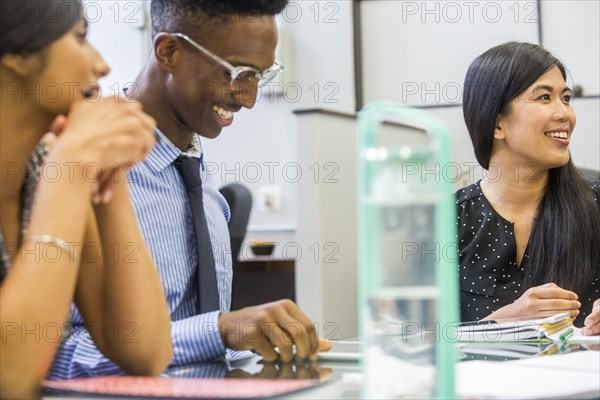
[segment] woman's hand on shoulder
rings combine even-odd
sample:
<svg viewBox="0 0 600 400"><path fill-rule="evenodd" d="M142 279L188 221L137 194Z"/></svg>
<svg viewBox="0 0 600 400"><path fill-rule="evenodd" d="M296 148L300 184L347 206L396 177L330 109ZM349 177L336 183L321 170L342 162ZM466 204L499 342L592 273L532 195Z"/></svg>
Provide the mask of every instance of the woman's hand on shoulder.
<svg viewBox="0 0 600 400"><path fill-rule="evenodd" d="M592 312L588 315L584 322L584 327L582 333L587 336L598 335L600 334L600 299L597 299L594 303L592 308Z"/></svg>
<svg viewBox="0 0 600 400"><path fill-rule="evenodd" d="M530 288L514 302L496 311L492 316L495 318L505 318L527 316L533 316L542 313L551 312L555 313L570 312L571 318L575 318L580 312L581 303L577 300L578 296L574 292L563 289L554 283L549 283L539 286Z"/></svg>

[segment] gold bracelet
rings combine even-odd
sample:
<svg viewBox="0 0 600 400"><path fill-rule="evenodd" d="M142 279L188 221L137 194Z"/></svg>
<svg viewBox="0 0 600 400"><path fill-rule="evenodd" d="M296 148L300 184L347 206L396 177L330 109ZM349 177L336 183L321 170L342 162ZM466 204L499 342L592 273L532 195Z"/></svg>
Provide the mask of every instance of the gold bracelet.
<svg viewBox="0 0 600 400"><path fill-rule="evenodd" d="M63 239L49 235L43 234L45 235L35 235L31 236L29 241L33 244L44 244L53 245L57 247L68 254L70 262L78 262L79 258L75 252L74 246L70 246Z"/></svg>

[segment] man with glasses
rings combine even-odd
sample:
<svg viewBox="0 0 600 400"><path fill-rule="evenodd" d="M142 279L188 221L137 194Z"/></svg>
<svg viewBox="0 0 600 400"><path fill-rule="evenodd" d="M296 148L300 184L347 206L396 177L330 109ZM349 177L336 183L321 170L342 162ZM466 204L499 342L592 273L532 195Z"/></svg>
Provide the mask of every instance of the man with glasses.
<svg viewBox="0 0 600 400"><path fill-rule="evenodd" d="M149 60L125 95L142 103L145 111L157 120L156 145L144 162L129 170L130 191L140 228L160 273L171 314L174 357L171 366L186 365L217 359L226 355L226 349L256 351L267 361L279 360L284 362L312 357L320 350L326 350L331 346L319 340L312 322L293 302L286 300L230 312L232 265L228 227L229 207L204 169L204 156L199 137L214 138L233 122L235 111L254 107L259 86L271 79L284 67L273 59L277 40L277 28L273 17L287 5L287 0L206 1L198 0L152 0L153 51ZM118 367L108 361L86 338L71 337L63 344L50 378L69 378L118 372ZM123 321L123 327L116 327L115 340L135 340L135 321Z"/></svg>

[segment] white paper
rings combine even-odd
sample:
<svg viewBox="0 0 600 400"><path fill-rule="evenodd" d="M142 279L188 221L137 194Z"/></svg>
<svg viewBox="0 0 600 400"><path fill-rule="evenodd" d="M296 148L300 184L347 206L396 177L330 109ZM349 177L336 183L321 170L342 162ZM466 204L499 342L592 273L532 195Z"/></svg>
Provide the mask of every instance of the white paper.
<svg viewBox="0 0 600 400"><path fill-rule="evenodd" d="M493 399L543 399L585 397L600 397L600 352L594 351L581 351L560 355L544 356L504 362L480 361L461 362L456 365L456 389L458 397L462 399L482 398Z"/></svg>
<svg viewBox="0 0 600 400"><path fill-rule="evenodd" d="M574 332L565 340L569 343L579 343L592 344L596 344L600 345L600 335L588 336L583 335L581 328L573 327ZM554 341L560 341L560 335L564 333L568 328L547 336Z"/></svg>

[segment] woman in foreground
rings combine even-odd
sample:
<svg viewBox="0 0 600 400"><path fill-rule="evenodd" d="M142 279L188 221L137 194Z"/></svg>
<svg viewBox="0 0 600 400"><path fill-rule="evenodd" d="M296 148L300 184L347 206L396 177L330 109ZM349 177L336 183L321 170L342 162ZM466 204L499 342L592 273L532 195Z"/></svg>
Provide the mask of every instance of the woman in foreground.
<svg viewBox="0 0 600 400"><path fill-rule="evenodd" d="M154 120L143 112L139 104L115 98L99 98L97 80L108 73L108 67L86 39L87 27L80 4L70 1L4 1L0 27L0 74L2 89L0 132L2 175L0 197L0 316L2 340L0 344L0 398L29 398L35 396L67 328L65 324L72 302L76 303L97 347L129 374L157 375L166 367L171 359L170 319L158 275L140 234L129 201L124 169L143 158L153 146ZM50 151L40 141L52 124L57 136Z"/></svg>

